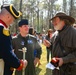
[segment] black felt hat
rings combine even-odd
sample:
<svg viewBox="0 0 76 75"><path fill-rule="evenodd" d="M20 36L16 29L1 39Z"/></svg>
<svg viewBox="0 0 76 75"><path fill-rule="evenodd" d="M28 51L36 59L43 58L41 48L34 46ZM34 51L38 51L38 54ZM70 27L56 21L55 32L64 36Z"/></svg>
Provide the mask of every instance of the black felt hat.
<svg viewBox="0 0 76 75"><path fill-rule="evenodd" d="M11 4L9 5L3 5L2 4L1 9L5 8L15 19L19 18L22 14L21 12L16 10L14 6Z"/></svg>
<svg viewBox="0 0 76 75"><path fill-rule="evenodd" d="M23 20L19 21L18 25L19 25L20 28L22 25L28 25L28 20L26 19L21 19Z"/></svg>

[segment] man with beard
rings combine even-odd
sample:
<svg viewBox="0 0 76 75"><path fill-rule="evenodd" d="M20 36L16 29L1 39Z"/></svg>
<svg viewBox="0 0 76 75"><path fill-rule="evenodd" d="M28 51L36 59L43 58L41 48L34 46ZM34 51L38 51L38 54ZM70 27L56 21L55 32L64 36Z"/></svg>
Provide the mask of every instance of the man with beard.
<svg viewBox="0 0 76 75"><path fill-rule="evenodd" d="M52 72L53 72L52 75L75 75L76 73L76 30L72 25L74 24L75 20L74 18L70 16L65 14L66 13L61 12L57 13L52 19L49 20L53 22L52 23L54 27L54 28L56 31L56 33L54 33L51 43L49 41L45 40L44 39L44 44L48 47L50 48L51 52L52 59L55 58L55 60L58 60L58 64L57 67L59 67L59 71L56 67Z"/></svg>

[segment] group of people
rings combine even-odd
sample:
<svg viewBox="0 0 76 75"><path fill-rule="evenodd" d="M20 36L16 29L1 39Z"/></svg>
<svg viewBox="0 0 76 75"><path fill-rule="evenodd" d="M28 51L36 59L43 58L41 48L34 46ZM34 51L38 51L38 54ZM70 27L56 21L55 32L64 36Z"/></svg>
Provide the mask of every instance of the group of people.
<svg viewBox="0 0 76 75"><path fill-rule="evenodd" d="M21 16L21 12L18 12L13 5L9 5L7 6L3 6L1 7L0 20L0 46L1 44L0 51L0 75L12 75L12 74L14 70L15 69L16 69L15 74L16 75L22 75L22 74L24 70L24 75L36 75L35 68L35 67L41 56L41 47L34 36L30 35L29 34L29 27L28 20L26 19L19 20L21 21L18 23L19 29L19 33L16 37L12 39L10 34L9 32L9 28L10 24L14 22L14 20L19 18ZM36 50L36 55L34 58L34 50ZM23 56L24 54L24 49L26 49L25 56Z"/></svg>
<svg viewBox="0 0 76 75"><path fill-rule="evenodd" d="M0 14L0 75L12 75L14 68L16 69L15 75L22 75L22 71L26 72L25 73L25 75L36 75L35 68L36 64L38 63L41 56L42 51L40 46L35 36L29 34L29 24L27 19L24 19L20 20L18 24L19 28L19 33L16 37L12 39L10 34L9 32L9 28L10 24L14 22L14 20L19 18L22 14L16 10L14 6L10 4L11 5L6 6L2 6ZM55 58L59 61L58 64L59 70L55 68L52 72L52 75L75 75L76 73L76 40L75 42L76 34L76 29L72 26L75 22L75 19L72 17L62 12L58 12L54 17L49 20L53 22L52 23L56 32L54 32L53 36L51 35L47 35L46 39L43 40L44 45L47 47L47 51L49 53L48 51L51 51L51 59ZM50 30L49 29L48 33L52 33L54 31ZM47 60L49 63L49 59L47 55ZM24 54L24 49L26 49L26 51ZM35 50L36 52L34 56L34 54Z"/></svg>

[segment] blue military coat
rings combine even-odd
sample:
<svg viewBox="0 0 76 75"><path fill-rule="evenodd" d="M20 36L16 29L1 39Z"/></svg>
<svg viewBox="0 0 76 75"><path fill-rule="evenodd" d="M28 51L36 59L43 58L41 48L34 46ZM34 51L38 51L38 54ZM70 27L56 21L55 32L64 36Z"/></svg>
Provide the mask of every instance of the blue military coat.
<svg viewBox="0 0 76 75"><path fill-rule="evenodd" d="M17 68L20 66L20 61L19 60L13 52L12 50L11 41L11 37L9 33L9 29L8 31L6 24L1 20L0 21L0 59L3 59L5 64L4 65L4 75L12 75L12 71L13 72L11 69L12 67Z"/></svg>

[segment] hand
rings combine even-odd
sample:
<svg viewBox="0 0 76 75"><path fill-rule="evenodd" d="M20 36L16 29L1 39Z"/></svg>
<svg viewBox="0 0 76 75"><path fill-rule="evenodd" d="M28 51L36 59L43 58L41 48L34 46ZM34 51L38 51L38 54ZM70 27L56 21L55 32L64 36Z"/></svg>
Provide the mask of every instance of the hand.
<svg viewBox="0 0 76 75"><path fill-rule="evenodd" d="M43 43L46 47L50 47L51 43L47 40L45 39L44 38Z"/></svg>
<svg viewBox="0 0 76 75"><path fill-rule="evenodd" d="M35 58L34 63L35 67L36 65L39 61L39 58Z"/></svg>
<svg viewBox="0 0 76 75"><path fill-rule="evenodd" d="M23 68L27 68L26 67L28 63L27 60L22 60L23 62Z"/></svg>
<svg viewBox="0 0 76 75"><path fill-rule="evenodd" d="M55 59L59 60L59 64L57 65L62 66L63 62L63 59L61 58L57 58Z"/></svg>
<svg viewBox="0 0 76 75"><path fill-rule="evenodd" d="M26 68L28 62L26 61L28 60L20 60L20 65L17 69L18 71L22 71L21 70Z"/></svg>

